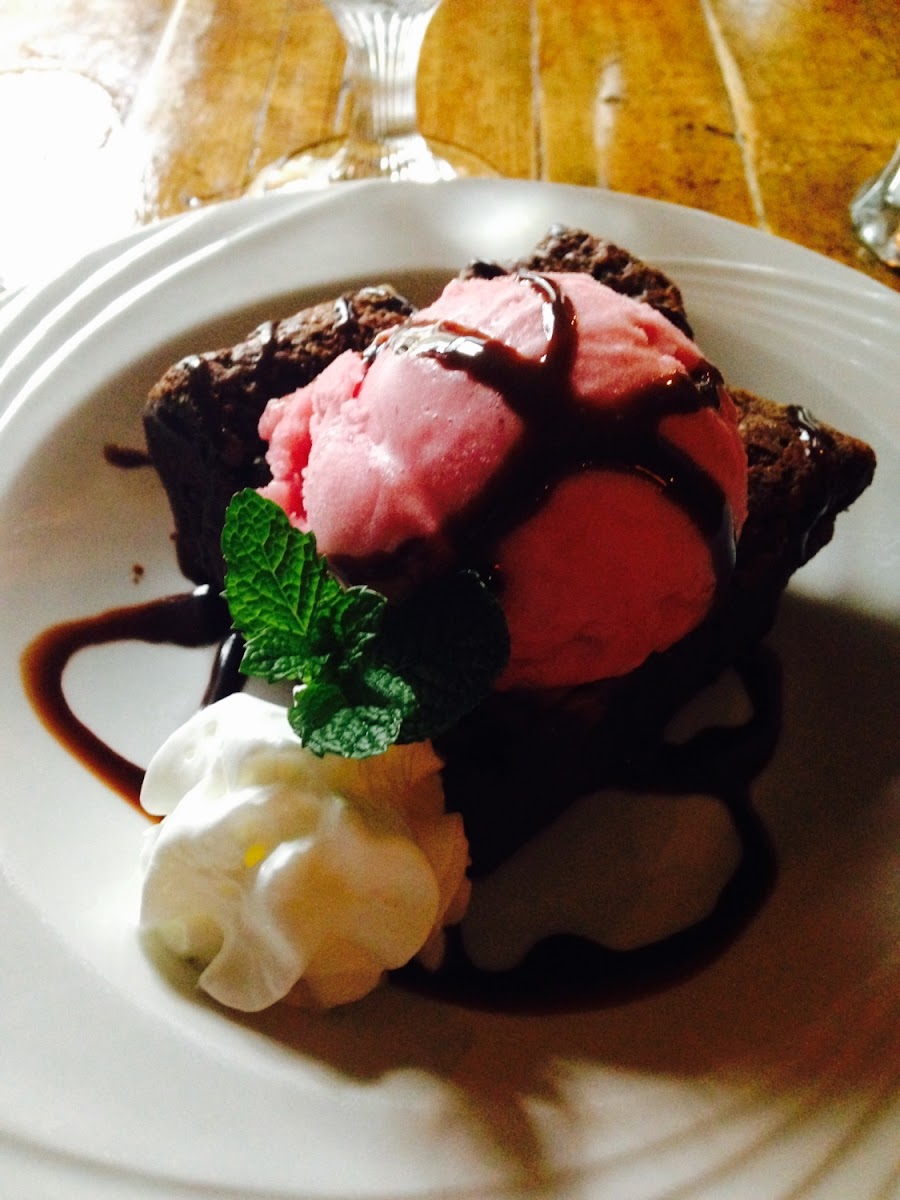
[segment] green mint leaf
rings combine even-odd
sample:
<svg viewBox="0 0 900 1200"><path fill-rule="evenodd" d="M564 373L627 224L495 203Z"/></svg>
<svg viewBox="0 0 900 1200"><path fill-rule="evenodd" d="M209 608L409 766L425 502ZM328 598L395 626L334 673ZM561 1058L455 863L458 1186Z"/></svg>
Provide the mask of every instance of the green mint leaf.
<svg viewBox="0 0 900 1200"><path fill-rule="evenodd" d="M387 603L386 598L376 591L363 587L352 587L341 593L341 603L329 603L327 613L331 628L331 636L350 664L361 661L367 652L373 640L379 633Z"/></svg>
<svg viewBox="0 0 900 1200"><path fill-rule="evenodd" d="M289 712L289 720L292 727L307 747L318 756L330 753L350 758L363 758L382 753L397 741L402 718L398 710L377 705L340 706L345 698L333 695L327 686L322 688L315 686L299 690Z"/></svg>
<svg viewBox="0 0 900 1200"><path fill-rule="evenodd" d="M388 610L379 643L379 653L390 668L410 685L416 695L417 705L404 719L399 740L414 741L446 731L486 697L509 658L509 634L501 608L481 578L474 571L465 571L420 588L409 600Z"/></svg>
<svg viewBox="0 0 900 1200"><path fill-rule="evenodd" d="M324 560L317 555L314 536L301 534L291 526L283 510L251 489L245 489L234 496L227 511L222 537L222 547L227 566L225 594L235 625L251 637L255 632L274 631L305 639L314 625L317 607L342 603L343 590L330 573Z"/></svg>
<svg viewBox="0 0 900 1200"><path fill-rule="evenodd" d="M304 676L312 660L305 643L295 643L278 630L264 630L245 639L245 645L240 669L243 674L273 683L297 681Z"/></svg>
<svg viewBox="0 0 900 1200"><path fill-rule="evenodd" d="M396 710L402 719L410 716L415 710L418 700L414 687L402 676L393 671L390 667L380 664L367 667L362 673L361 681L370 698Z"/></svg>
<svg viewBox="0 0 900 1200"><path fill-rule="evenodd" d="M292 727L306 744L317 729L327 726L337 714L347 708L347 699L340 687L330 683L313 683L296 689L289 711L289 720Z"/></svg>
<svg viewBox="0 0 900 1200"><path fill-rule="evenodd" d="M366 587L343 588L317 552L313 536L293 529L281 508L248 489L234 496L227 511L221 544L227 567L225 593L234 625L246 638L241 672L273 682L290 681L298 684L288 716L293 728L312 751L360 758L383 752L391 743L423 740L449 728L483 699L509 658L508 631L499 605L476 573L466 572L427 585L401 604L388 605L385 597Z"/></svg>

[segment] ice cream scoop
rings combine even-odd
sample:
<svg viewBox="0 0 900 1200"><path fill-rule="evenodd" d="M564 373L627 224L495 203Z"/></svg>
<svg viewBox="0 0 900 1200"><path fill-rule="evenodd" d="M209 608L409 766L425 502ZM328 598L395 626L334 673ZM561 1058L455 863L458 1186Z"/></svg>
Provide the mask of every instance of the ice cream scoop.
<svg viewBox="0 0 900 1200"><path fill-rule="evenodd" d="M455 566L476 567L492 582L511 631L511 658L498 686L563 687L626 673L684 636L705 617L729 571L746 510L747 465L731 397L697 346L652 307L617 293L585 274L520 274L453 281L435 302L364 353L346 352L304 389L269 403L259 424L273 478L263 493L281 505L295 525L316 534L318 548L347 581L372 583L390 594Z"/></svg>

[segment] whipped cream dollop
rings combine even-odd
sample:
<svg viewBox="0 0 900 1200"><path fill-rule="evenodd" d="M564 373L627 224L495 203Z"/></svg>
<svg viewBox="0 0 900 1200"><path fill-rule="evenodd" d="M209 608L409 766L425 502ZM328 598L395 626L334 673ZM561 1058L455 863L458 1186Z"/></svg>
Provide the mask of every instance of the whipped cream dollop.
<svg viewBox="0 0 900 1200"><path fill-rule="evenodd" d="M311 754L293 733L282 706L240 693L202 709L167 739L150 762L140 798L146 811L166 818L148 834L143 857L144 872L140 929L157 934L175 954L200 966L199 986L220 1003L244 1011L258 1011L282 999L310 1006L330 1006L356 1000L376 986L384 973L418 957L428 966L438 966L443 952L443 926L460 921L469 899L468 847L460 815L445 812L439 760L429 743L394 746L381 755L361 760Z"/></svg>

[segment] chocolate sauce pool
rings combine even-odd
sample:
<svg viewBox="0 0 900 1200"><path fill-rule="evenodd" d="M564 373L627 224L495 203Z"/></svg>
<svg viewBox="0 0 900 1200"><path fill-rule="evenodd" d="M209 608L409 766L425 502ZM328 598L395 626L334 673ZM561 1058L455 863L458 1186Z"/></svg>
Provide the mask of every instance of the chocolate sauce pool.
<svg viewBox="0 0 900 1200"><path fill-rule="evenodd" d="M615 951L575 935L558 934L539 941L516 967L498 972L479 971L466 956L459 930L450 930L446 965L436 974L412 964L394 975L403 985L471 1005L527 1010L616 1003L672 985L715 959L738 935L767 898L776 872L771 842L750 804L750 785L775 748L780 720L780 676L772 656L758 648L736 664L754 713L741 728L706 730L681 747L670 746L654 732L638 757L586 759L575 777L562 780L564 802L606 786L633 788L637 804L642 790L678 795L693 792L717 797L728 810L741 847L740 863L709 915L687 928L636 950ZM523 421L524 432L493 482L445 530L456 561L478 567L503 591L493 569L495 547L510 530L534 513L563 478L598 468L636 472L655 482L689 517L708 544L718 583L727 577L734 559L732 516L719 485L658 432L662 417L719 405L722 380L710 365L648 389L633 401L625 417L589 407L572 394L569 379L576 341L576 319L568 301L548 278L522 272L521 282L541 294L548 349L539 361L529 361L499 343L448 323L405 326L390 342L397 353L426 354L498 390ZM239 690L243 682L238 667L242 648L220 595L203 586L193 592L114 610L52 627L32 642L22 658L26 694L45 725L84 766L138 809L143 770L116 753L74 715L63 692L66 663L80 650L122 640L218 649L202 704ZM506 779L499 773L488 778L506 848L473 855L473 875L485 875L536 830L541 821L524 810L517 830L517 808L529 786L536 792L558 785L560 760L551 745L535 769L528 758L528 779ZM448 806L462 811L467 828L492 823L479 806L479 788L486 780L476 756L470 766L463 753L446 774ZM411 552L408 546L393 556L333 563L344 577L378 586L407 567ZM146 464L143 454L107 448L107 461L124 469ZM517 742L510 756L526 761ZM554 797L550 808L564 808Z"/></svg>
<svg viewBox="0 0 900 1200"><path fill-rule="evenodd" d="M75 654L90 647L130 640L195 648L222 644L204 703L225 694L228 688L237 690L239 676L227 648L231 647L229 612L221 599L204 586L188 594L171 596L138 605L111 609L96 615L55 625L43 632L25 649L21 664L24 687L29 700L45 726L69 752L113 790L141 812L139 796L144 770L117 753L78 719L66 699L63 687L64 669Z"/></svg>

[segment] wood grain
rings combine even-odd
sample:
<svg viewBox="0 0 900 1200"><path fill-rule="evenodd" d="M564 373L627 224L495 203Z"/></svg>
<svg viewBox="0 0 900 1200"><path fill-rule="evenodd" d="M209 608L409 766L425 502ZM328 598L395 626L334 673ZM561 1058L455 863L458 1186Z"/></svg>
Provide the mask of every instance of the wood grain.
<svg viewBox="0 0 900 1200"><path fill-rule="evenodd" d="M696 207L788 237L900 290L900 281L856 243L846 209L856 187L888 158L900 133L900 9L895 0L753 0L491 0L444 0L426 35L418 86L420 124L425 133L479 154L499 175L603 186ZM344 51L335 23L320 0L5 0L0 16L0 277L27 273L32 242L35 271L50 269L69 241L78 249L100 230L112 236L132 226L241 193L262 165L340 130L345 120ZM58 227L52 238L41 234L50 220Z"/></svg>

